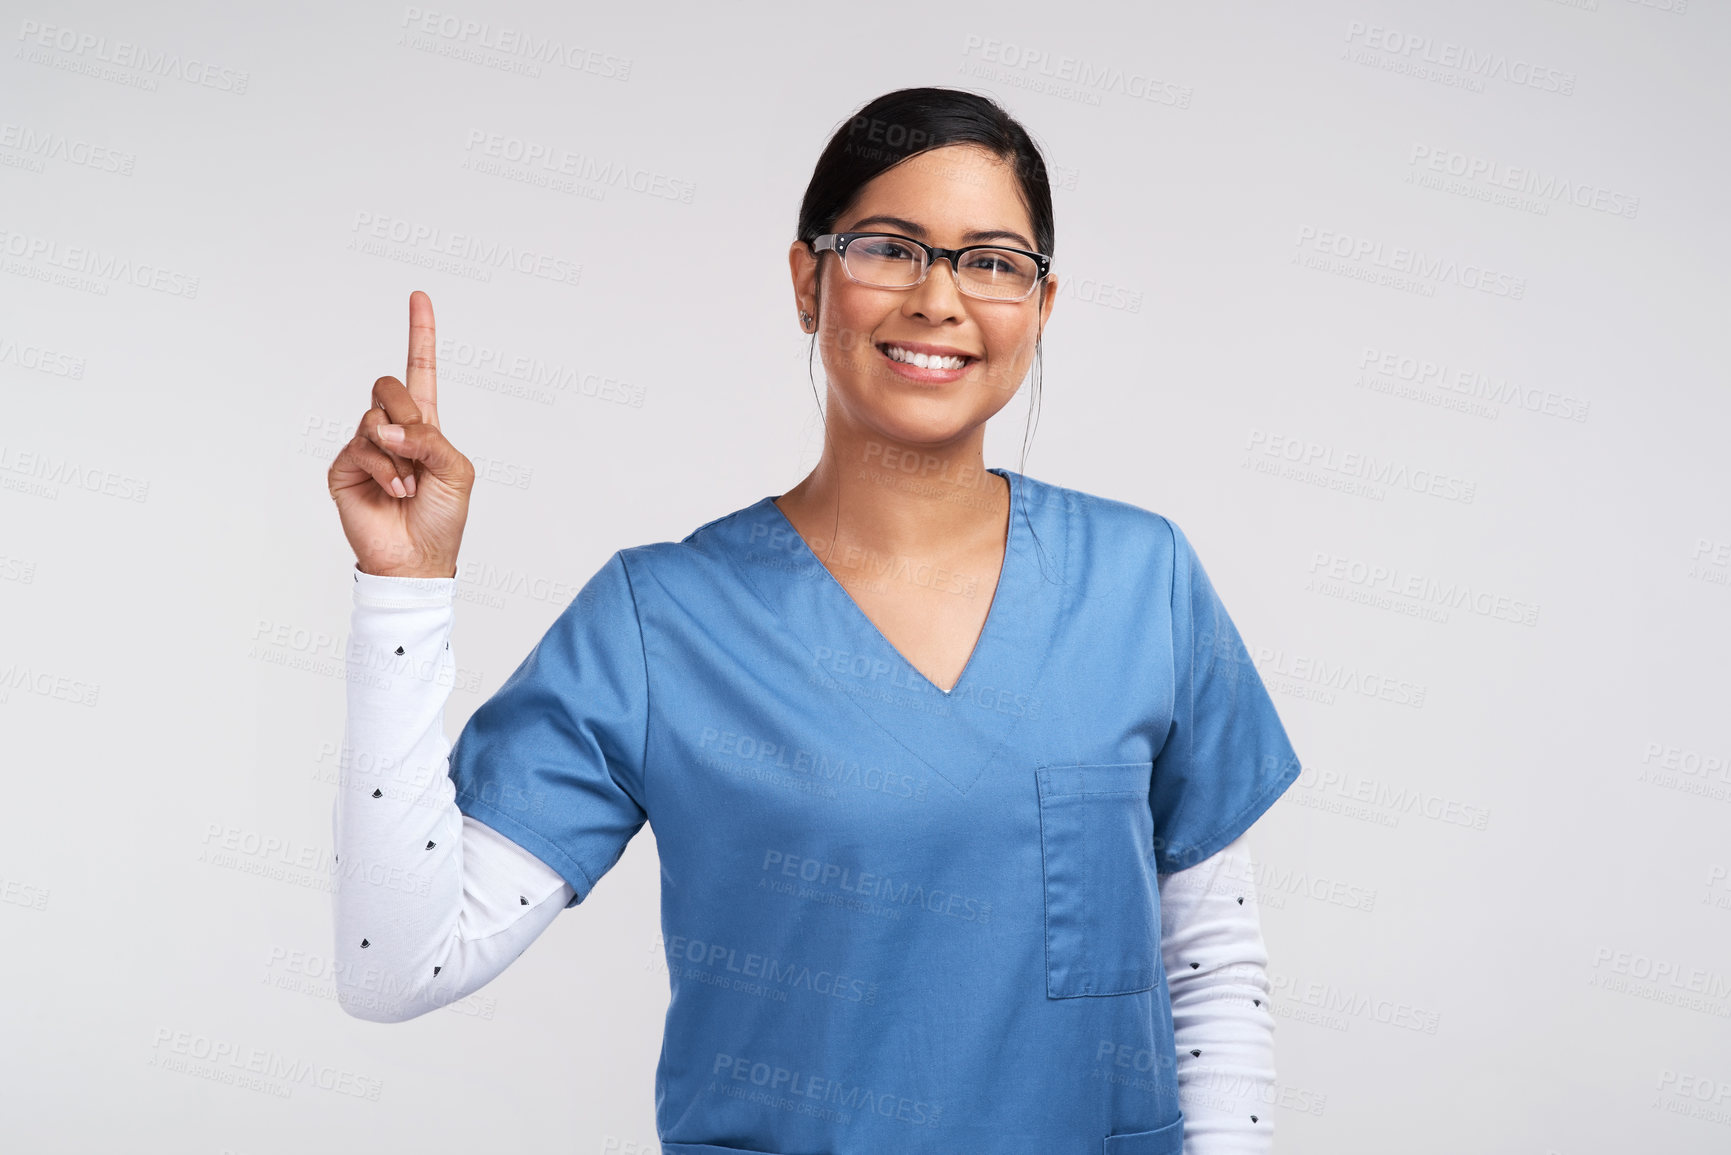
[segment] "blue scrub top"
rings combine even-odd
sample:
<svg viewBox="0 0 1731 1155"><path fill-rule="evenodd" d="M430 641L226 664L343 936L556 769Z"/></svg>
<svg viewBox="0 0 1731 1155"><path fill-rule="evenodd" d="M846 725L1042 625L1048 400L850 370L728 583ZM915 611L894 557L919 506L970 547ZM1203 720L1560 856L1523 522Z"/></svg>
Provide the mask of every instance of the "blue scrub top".
<svg viewBox="0 0 1731 1155"><path fill-rule="evenodd" d="M952 691L939 690L891 646L768 497L701 526L684 539L619 550L588 582L502 687L472 715L450 752L458 808L520 844L568 879L581 903L647 819L661 861L662 927L672 992L654 1093L664 1155L881 1155L885 1152L1014 1155L1180 1155L1182 1138L1170 1001L1161 960L1158 875L1194 865L1242 834L1299 775L1299 761L1245 647L1183 532L1159 514L993 468L1012 485L1009 538L998 586L976 648ZM889 567L882 581L952 581L941 571Z"/></svg>

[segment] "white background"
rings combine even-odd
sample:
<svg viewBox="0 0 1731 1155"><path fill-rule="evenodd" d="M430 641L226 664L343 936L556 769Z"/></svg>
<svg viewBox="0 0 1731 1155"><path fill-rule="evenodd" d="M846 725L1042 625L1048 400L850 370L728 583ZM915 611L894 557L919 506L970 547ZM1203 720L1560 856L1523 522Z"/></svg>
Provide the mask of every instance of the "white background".
<svg viewBox="0 0 1731 1155"><path fill-rule="evenodd" d="M1712 0L1491 0L1445 4L1236 1L1210 4L474 5L422 22L403 4L7 4L0 32L0 718L6 769L0 840L0 1147L24 1152L654 1151L652 1084L666 999L654 847L647 827L593 896L469 1001L401 1025L350 1020L331 997L328 858L352 562L323 475L381 374L403 372L408 292L427 289L438 311L443 428L482 469L463 549L450 734L517 664L580 585L619 547L667 539L796 483L816 460L820 429L784 257L806 181L827 136L866 100L903 85L957 85L994 95L1035 134L1054 172L1061 298L1046 333L1043 403L1025 462L1026 389L991 426L987 463L1166 513L1190 534L1274 693L1306 772L1253 832L1275 993L1281 1151L1718 1152L1731 1147L1731 673L1731 521L1726 354L1731 13ZM551 187L477 167L491 134L580 155L629 179ZM574 285L472 260L431 269L432 245L378 239L372 221L582 266ZM487 50L505 28L594 52L587 70ZM534 396L483 362L483 347L563 380ZM735 263L721 271L681 255L721 231Z"/></svg>

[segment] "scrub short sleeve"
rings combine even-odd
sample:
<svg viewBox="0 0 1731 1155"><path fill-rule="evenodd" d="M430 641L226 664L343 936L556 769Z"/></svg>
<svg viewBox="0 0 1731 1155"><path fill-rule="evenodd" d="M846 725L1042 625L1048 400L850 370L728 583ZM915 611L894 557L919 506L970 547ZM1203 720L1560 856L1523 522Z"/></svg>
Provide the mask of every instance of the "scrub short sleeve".
<svg viewBox="0 0 1731 1155"><path fill-rule="evenodd" d="M579 592L503 685L473 713L451 750L450 769L459 809L514 841L564 876L576 892L567 907L581 903L647 819L644 803L644 765L648 702L646 661L639 620L624 558L618 551Z"/></svg>
<svg viewBox="0 0 1731 1155"><path fill-rule="evenodd" d="M1175 691L1173 717L1167 737L1154 762L1151 788L1157 873L1171 873L1196 865L1221 850L1249 828L1300 774L1300 763L1253 661L1186 536L1168 520L1174 548L1171 612Z"/></svg>

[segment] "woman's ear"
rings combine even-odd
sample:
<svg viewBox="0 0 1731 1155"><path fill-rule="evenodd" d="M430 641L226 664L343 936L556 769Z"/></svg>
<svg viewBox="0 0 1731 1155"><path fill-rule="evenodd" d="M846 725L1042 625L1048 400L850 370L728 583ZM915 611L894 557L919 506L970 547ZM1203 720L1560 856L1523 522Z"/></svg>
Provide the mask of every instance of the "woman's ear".
<svg viewBox="0 0 1731 1155"><path fill-rule="evenodd" d="M796 310L800 316L801 326L804 331L815 332L817 312L817 271L819 263L816 256L805 242L796 240L789 248L790 271L795 298Z"/></svg>
<svg viewBox="0 0 1731 1155"><path fill-rule="evenodd" d="M1056 303L1058 279L1049 273L1042 283L1042 300L1040 310L1039 331L1036 336L1038 341L1043 335L1043 330Z"/></svg>

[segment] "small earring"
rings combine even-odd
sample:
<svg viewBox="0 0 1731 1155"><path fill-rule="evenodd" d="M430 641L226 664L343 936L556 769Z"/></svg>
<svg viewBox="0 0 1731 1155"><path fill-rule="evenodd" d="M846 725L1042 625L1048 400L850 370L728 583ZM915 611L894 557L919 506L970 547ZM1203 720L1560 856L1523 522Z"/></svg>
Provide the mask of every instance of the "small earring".
<svg viewBox="0 0 1731 1155"><path fill-rule="evenodd" d="M802 311L799 315L802 328L810 328L813 320L812 316L808 313Z"/></svg>

